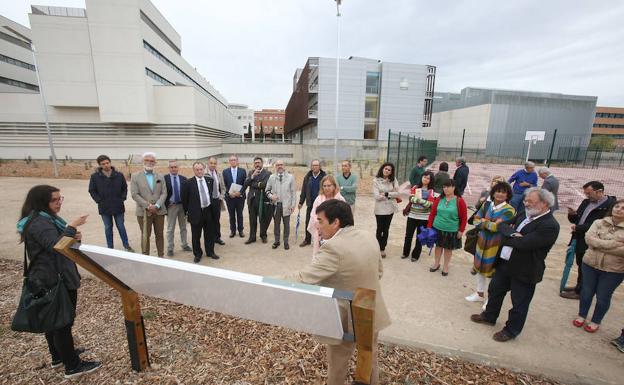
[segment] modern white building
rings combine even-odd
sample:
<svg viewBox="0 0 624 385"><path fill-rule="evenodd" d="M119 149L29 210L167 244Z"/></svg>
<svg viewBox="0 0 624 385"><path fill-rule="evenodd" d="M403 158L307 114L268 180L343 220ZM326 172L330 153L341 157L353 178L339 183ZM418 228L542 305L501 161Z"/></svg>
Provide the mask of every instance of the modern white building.
<svg viewBox="0 0 624 385"><path fill-rule="evenodd" d="M37 82L32 53L30 46L25 40L30 39L30 30L22 25L0 15L0 93L37 93L39 89Z"/></svg>
<svg viewBox="0 0 624 385"><path fill-rule="evenodd" d="M248 105L231 103L228 106L228 107L234 116L237 121L240 128L240 133L242 136L247 135L250 128L253 133L254 121L254 110L249 108Z"/></svg>
<svg viewBox="0 0 624 385"><path fill-rule="evenodd" d="M335 58L310 57L303 69L297 69L293 78L293 91L286 110L286 136L296 143L303 143L319 150L311 157L327 157L333 154L332 143L335 138L341 141L339 158L371 157L363 154L354 154L353 148L371 147L377 148L379 143L385 144L390 130L418 136L422 135L423 127L430 126L436 68L430 65L424 65L384 62L379 60L355 57L339 60L339 78L337 83L337 64ZM338 107L336 103L336 90L338 86ZM339 117L336 131L336 113Z"/></svg>
<svg viewBox="0 0 624 385"><path fill-rule="evenodd" d="M75 159L91 159L103 152L118 160L147 150L154 151L162 158L200 158L220 152L223 139L241 137L242 124L228 107L228 101L181 56L181 37L149 0L86 0L86 9L39 6L33 5L29 17L31 30L4 19L0 37L0 56L19 60L18 64L1 62L0 77L35 86L32 58L28 61L30 38L35 47L42 91L45 97L57 158L69 156ZM45 129L42 102L36 88L29 89L3 81L0 96L0 157L7 159L31 157L48 158L50 154ZM8 70L7 66L27 66Z"/></svg>

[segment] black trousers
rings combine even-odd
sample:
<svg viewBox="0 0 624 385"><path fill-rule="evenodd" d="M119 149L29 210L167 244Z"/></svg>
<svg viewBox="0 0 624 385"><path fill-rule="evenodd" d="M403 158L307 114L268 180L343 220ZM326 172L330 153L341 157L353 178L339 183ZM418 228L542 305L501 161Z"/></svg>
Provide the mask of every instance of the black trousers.
<svg viewBox="0 0 624 385"><path fill-rule="evenodd" d="M375 215L377 224L376 237L378 241L381 250L384 251L387 244L389 228L393 217L393 213L388 215Z"/></svg>
<svg viewBox="0 0 624 385"><path fill-rule="evenodd" d="M72 332L73 323L60 329L45 333L45 337L47 342L52 361L62 361L66 369L73 369L77 367L80 361L79 357L75 352L73 337ZM68 290L69 295L75 310L77 302L77 290Z"/></svg>
<svg viewBox="0 0 624 385"><path fill-rule="evenodd" d="M214 254L214 248L216 236L213 215L213 210L212 205L202 209L200 223L191 223L192 243L193 254L196 258L200 258L203 254L201 246L201 237L203 231L205 255L210 256Z"/></svg>
<svg viewBox="0 0 624 385"><path fill-rule="evenodd" d="M527 317L530 304L534 294L536 285L520 281L510 276L508 270L508 265L506 261L499 260L496 270L488 289L488 300L486 309L482 314L483 318L491 322L496 322L499 315L505 297L508 291L511 291L512 308L509 310L508 319L503 330L509 335L515 337L520 334L523 328Z"/></svg>
<svg viewBox="0 0 624 385"><path fill-rule="evenodd" d="M580 295L582 288L582 268L583 258L586 251L586 249L578 249L578 247L575 251L575 258L577 266L577 282L574 289L575 293L576 293Z"/></svg>
<svg viewBox="0 0 624 385"><path fill-rule="evenodd" d="M305 242L310 243L311 243L311 233L307 230L309 223L312 209L312 205L306 205L306 210L305 225L306 233L305 238Z"/></svg>
<svg viewBox="0 0 624 385"><path fill-rule="evenodd" d="M245 203L245 199L241 197L236 198L227 198L226 201L229 217L230 229L231 233L235 233L238 229L238 233L242 233L244 229L243 220L243 210Z"/></svg>
<svg viewBox="0 0 624 385"><path fill-rule="evenodd" d="M213 221L215 230L215 239L221 239L220 225L221 209L221 204L222 204L220 199L211 199L211 203L210 207L212 208Z"/></svg>
<svg viewBox="0 0 624 385"><path fill-rule="evenodd" d="M271 221L274 209L273 205L263 203L262 216L260 216L259 207L259 197L248 202L248 207L250 227L250 232L249 239L255 240L258 226L258 221L260 225L260 229L259 234L262 239L267 238L267 230Z"/></svg>
<svg viewBox="0 0 624 385"><path fill-rule="evenodd" d="M403 256L408 256L410 252L412 241L414 238L414 232L417 235L421 233L420 227L422 226L427 227L427 220L419 220L411 218L407 218L406 232L405 237L403 249ZM419 259L422 249L422 245L416 236L416 241L414 249L412 250L411 257L417 259Z"/></svg>

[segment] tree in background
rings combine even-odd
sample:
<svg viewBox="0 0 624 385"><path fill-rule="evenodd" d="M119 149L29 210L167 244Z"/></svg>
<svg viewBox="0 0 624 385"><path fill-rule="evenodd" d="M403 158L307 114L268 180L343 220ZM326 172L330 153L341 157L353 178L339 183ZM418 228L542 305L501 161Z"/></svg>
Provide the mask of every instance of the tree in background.
<svg viewBox="0 0 624 385"><path fill-rule="evenodd" d="M615 139L609 136L605 135L597 135L592 137L588 149L591 151L613 151L616 147Z"/></svg>

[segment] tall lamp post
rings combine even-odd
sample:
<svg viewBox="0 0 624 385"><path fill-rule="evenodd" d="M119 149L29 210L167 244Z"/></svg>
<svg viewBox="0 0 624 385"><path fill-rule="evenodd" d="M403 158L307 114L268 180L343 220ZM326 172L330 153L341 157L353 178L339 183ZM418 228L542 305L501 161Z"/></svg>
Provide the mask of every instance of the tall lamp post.
<svg viewBox="0 0 624 385"><path fill-rule="evenodd" d="M341 15L340 10L341 0L333 0L336 2L337 12L336 16L337 18L337 31L336 54L336 79L335 112L335 121L334 144L334 155L333 159L335 172L335 175L338 175L339 170L337 162L337 149L339 113L339 81L340 67L339 63L340 57L340 17Z"/></svg>
<svg viewBox="0 0 624 385"><path fill-rule="evenodd" d="M28 43L30 44L37 81L39 89L40 97L44 114L44 118L48 139L52 159L54 174L55 178L59 176L58 172L57 159L55 153L52 136L49 124L49 120L47 106L40 78L39 71L39 67L36 60L35 47L32 41L28 39Z"/></svg>

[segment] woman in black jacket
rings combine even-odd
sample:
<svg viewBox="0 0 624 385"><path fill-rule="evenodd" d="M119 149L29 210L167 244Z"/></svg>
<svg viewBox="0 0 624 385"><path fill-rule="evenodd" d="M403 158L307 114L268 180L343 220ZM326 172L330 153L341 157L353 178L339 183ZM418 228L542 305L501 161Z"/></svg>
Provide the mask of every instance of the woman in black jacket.
<svg viewBox="0 0 624 385"><path fill-rule="evenodd" d="M32 188L28 193L22 208L20 220L17 225L21 240L25 245L29 260L28 277L31 291L35 293L49 289L55 286L57 282L57 269L62 276L75 309L77 298L77 290L80 285L80 277L75 263L54 250L54 246L62 236L69 236L81 240L81 234L76 228L85 223L88 215L83 215L75 219L68 224L58 215L60 211L63 199L58 188L47 185L39 185ZM101 366L100 362L82 361L78 355L81 351L75 350L72 333L72 323L60 329L45 333L52 360L52 368L65 365L65 378L72 378L95 370Z"/></svg>

